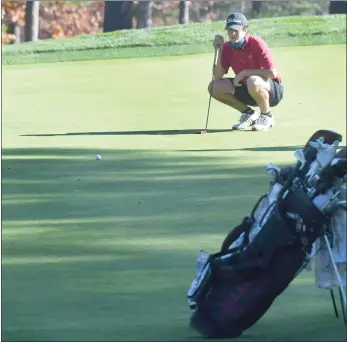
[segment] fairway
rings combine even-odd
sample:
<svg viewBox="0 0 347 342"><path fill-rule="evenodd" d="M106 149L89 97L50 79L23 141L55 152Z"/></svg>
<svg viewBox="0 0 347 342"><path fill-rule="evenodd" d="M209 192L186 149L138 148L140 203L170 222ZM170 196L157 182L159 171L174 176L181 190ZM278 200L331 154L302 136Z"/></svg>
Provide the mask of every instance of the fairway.
<svg viewBox="0 0 347 342"><path fill-rule="evenodd" d="M280 166L296 162L293 154L317 129L332 129L344 135L342 145L346 145L346 45L273 48L275 60L284 80L284 101L273 110L277 126L268 132L229 132L240 113L212 100L209 125L210 133L203 135L191 134L204 127L208 102L207 86L211 79L213 55L207 54L174 57L74 62L3 67L2 170L2 339L9 341L127 341L134 340L197 341L200 337L187 326L190 314L185 295L195 273L196 256L200 248L215 253L226 234L248 214L259 197L267 190L270 178L265 171L266 163L272 162ZM304 271L277 300L263 318L238 340L298 341L307 340L345 340L345 326L340 319L335 318L329 292L315 287L313 272ZM102 155L102 160L95 161L96 154Z"/></svg>

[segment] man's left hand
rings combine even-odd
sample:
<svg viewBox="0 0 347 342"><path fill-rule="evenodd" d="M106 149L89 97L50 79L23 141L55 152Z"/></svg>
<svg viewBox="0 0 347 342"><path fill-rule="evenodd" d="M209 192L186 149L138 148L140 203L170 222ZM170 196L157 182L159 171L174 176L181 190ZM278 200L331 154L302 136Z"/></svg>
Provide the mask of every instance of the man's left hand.
<svg viewBox="0 0 347 342"><path fill-rule="evenodd" d="M236 75L233 81L234 86L237 87L241 86L241 84L240 83L245 76L244 77L243 72L240 72L240 73Z"/></svg>

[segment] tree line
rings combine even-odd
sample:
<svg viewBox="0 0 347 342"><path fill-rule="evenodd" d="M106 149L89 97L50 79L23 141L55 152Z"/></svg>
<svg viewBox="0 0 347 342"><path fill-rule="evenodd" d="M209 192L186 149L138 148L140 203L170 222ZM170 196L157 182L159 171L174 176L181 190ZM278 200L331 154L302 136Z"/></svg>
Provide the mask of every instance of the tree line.
<svg viewBox="0 0 347 342"><path fill-rule="evenodd" d="M133 1L105 1L104 32L107 32L124 29L132 29L133 7ZM137 24L137 28L142 28L151 27L152 19L152 10L154 1L139 1L138 14L139 19ZM239 0L239 11L243 13L247 12L247 7L249 8L250 16L255 17L259 16L263 8L267 6L266 1ZM180 24L185 24L189 22L190 16L189 8L191 1L179 1L178 7L180 11L178 15ZM329 13L346 13L346 1L329 1ZM192 11L195 18L199 18L199 3L195 1L195 7L193 1ZM319 11L319 5L311 4L311 7L316 7L316 14L322 14L322 11ZM297 5L310 5L307 1L297 1ZM209 1L210 5L214 5L214 1ZM228 4L232 4L231 0Z"/></svg>
<svg viewBox="0 0 347 342"><path fill-rule="evenodd" d="M334 13L346 13L346 1L338 1L318 0L314 2L306 0L293 0L288 2L275 0L269 1L242 0L194 1L16 1L2 0L2 18L6 25L7 37L11 36L11 40L22 41L28 41L41 39L67 37L82 34L89 34L127 29L139 29L155 26L219 20L224 20L231 11L239 11L251 18L274 16ZM2 35L3 43L9 42Z"/></svg>

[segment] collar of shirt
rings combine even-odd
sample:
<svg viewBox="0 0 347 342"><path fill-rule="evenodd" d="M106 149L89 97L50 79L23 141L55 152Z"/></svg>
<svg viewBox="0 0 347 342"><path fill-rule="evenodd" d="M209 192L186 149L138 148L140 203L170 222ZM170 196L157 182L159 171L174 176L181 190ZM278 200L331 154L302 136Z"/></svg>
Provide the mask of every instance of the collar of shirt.
<svg viewBox="0 0 347 342"><path fill-rule="evenodd" d="M245 38L245 42L241 47L236 49L231 49L234 51L241 51L247 46L249 39L249 34L247 33Z"/></svg>

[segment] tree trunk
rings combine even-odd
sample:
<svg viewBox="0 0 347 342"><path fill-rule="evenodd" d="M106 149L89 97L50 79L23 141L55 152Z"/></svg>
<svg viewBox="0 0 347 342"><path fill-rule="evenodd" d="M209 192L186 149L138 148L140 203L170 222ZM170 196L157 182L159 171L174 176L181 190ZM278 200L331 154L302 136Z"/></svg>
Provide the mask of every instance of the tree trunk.
<svg viewBox="0 0 347 342"><path fill-rule="evenodd" d="M139 1L139 15L137 23L137 28L139 29L144 28L148 28L152 26L152 10L153 2L151 1Z"/></svg>
<svg viewBox="0 0 347 342"><path fill-rule="evenodd" d="M25 14L25 38L24 38L26 42L39 40L38 39L39 31L39 17L40 1L27 1L26 3Z"/></svg>
<svg viewBox="0 0 347 342"><path fill-rule="evenodd" d="M19 26L16 22L9 22L7 25L7 33L15 35L15 43L19 43L24 40L22 38L23 27Z"/></svg>
<svg viewBox="0 0 347 342"><path fill-rule="evenodd" d="M246 0L241 0L240 9L240 13L244 14L246 9Z"/></svg>
<svg viewBox="0 0 347 342"><path fill-rule="evenodd" d="M104 17L103 32L110 32L119 30L130 29L132 28L132 13L133 1L105 1L104 13Z"/></svg>
<svg viewBox="0 0 347 342"><path fill-rule="evenodd" d="M329 10L329 14L346 14L347 12L347 5L346 1L330 1Z"/></svg>
<svg viewBox="0 0 347 342"><path fill-rule="evenodd" d="M189 2L187 1L180 1L179 6L179 23L182 24L188 24L189 22Z"/></svg>
<svg viewBox="0 0 347 342"><path fill-rule="evenodd" d="M201 22L200 7L200 2L198 1L192 1L192 13L191 13L193 21L196 22Z"/></svg>
<svg viewBox="0 0 347 342"><path fill-rule="evenodd" d="M260 12L262 5L262 1L258 1L252 0L251 16L253 17L257 17L260 13Z"/></svg>

